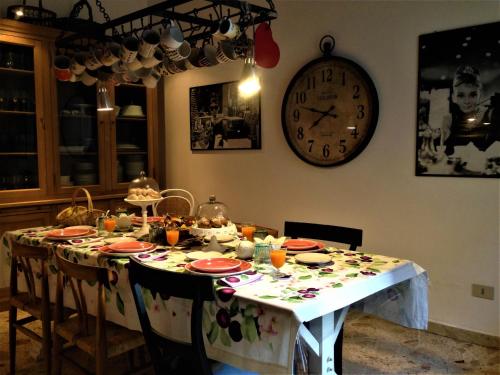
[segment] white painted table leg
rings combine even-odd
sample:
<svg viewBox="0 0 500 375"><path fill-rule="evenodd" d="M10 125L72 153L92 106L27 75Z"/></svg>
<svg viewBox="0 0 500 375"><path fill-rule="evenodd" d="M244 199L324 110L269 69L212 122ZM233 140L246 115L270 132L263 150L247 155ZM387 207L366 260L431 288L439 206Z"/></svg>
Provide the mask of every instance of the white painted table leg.
<svg viewBox="0 0 500 375"><path fill-rule="evenodd" d="M310 322L309 330L311 335L316 339L319 346L319 355L314 352L318 349L316 345L309 345L308 341L312 342L310 335L302 333L302 335L309 347L309 374L335 375L334 364L334 345L346 316L349 307L347 306L338 311L327 314Z"/></svg>

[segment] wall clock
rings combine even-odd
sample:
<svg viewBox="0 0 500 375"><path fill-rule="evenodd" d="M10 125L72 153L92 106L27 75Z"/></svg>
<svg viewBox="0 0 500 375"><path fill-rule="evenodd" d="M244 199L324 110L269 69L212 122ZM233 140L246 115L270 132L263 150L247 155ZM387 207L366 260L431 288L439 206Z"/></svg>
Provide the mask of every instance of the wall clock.
<svg viewBox="0 0 500 375"><path fill-rule="evenodd" d="M320 48L323 56L308 63L297 72L288 86L282 104L282 126L287 142L296 155L307 163L322 167L329 167L346 163L360 154L370 141L377 124L379 103L376 89L370 77L360 65L346 58L330 55L335 45L334 37L327 35L320 40Z"/></svg>

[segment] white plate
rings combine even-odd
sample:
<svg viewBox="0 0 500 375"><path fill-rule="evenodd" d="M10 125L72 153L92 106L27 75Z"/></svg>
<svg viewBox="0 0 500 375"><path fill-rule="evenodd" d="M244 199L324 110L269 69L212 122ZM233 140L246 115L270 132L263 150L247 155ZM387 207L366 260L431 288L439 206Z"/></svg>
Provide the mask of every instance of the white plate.
<svg viewBox="0 0 500 375"><path fill-rule="evenodd" d="M331 256L327 254L311 253L303 253L303 250L302 253L295 255L295 259L297 263L312 265L322 264L331 262L332 260Z"/></svg>

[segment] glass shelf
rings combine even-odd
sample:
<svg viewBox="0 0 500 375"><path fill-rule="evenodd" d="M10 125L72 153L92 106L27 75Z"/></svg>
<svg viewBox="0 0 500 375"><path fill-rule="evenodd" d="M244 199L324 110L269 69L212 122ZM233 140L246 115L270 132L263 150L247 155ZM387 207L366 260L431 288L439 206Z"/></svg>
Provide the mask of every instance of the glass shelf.
<svg viewBox="0 0 500 375"><path fill-rule="evenodd" d="M31 116L35 115L35 112L27 111L22 111L4 110L0 109L0 114L11 115L20 115Z"/></svg>
<svg viewBox="0 0 500 375"><path fill-rule="evenodd" d="M22 69L10 68L0 67L0 73L5 73L12 74L12 73L16 74L33 75L35 71L31 70Z"/></svg>

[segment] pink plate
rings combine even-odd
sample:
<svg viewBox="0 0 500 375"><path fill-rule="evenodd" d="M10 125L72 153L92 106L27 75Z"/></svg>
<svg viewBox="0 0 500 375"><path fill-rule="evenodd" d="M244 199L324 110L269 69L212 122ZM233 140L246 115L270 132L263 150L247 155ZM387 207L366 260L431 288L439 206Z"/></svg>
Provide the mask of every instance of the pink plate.
<svg viewBox="0 0 500 375"><path fill-rule="evenodd" d="M224 272L232 270L237 268L241 265L241 261L239 260L227 258L209 258L207 259L201 259L191 262L191 266L197 270L204 272Z"/></svg>
<svg viewBox="0 0 500 375"><path fill-rule="evenodd" d="M87 228L76 228L66 227L68 228L60 229L55 229L48 232L46 236L49 237L57 237L61 238L74 237L82 236L87 234L91 231Z"/></svg>
<svg viewBox="0 0 500 375"><path fill-rule="evenodd" d="M155 246L155 244L147 242L131 241L133 242L119 242L111 244L107 247L113 252L128 253L137 253L147 251L153 249Z"/></svg>
<svg viewBox="0 0 500 375"><path fill-rule="evenodd" d="M301 239L289 239L291 240L286 240L283 245L283 247L285 247L289 250L309 250L314 248L318 246L318 242L313 240Z"/></svg>
<svg viewBox="0 0 500 375"><path fill-rule="evenodd" d="M184 267L187 271L193 274L200 275L208 275L214 277L225 277L225 276L241 274L251 270L252 266L251 263L247 262L243 260L240 266L234 269L228 271L222 272L203 272L196 269L191 265L191 263L186 264Z"/></svg>
<svg viewBox="0 0 500 375"><path fill-rule="evenodd" d="M153 216L155 217L147 217L147 223L161 222L163 219L163 217ZM141 217L135 217L132 219L132 223L138 225L142 225L143 221L143 218Z"/></svg>

